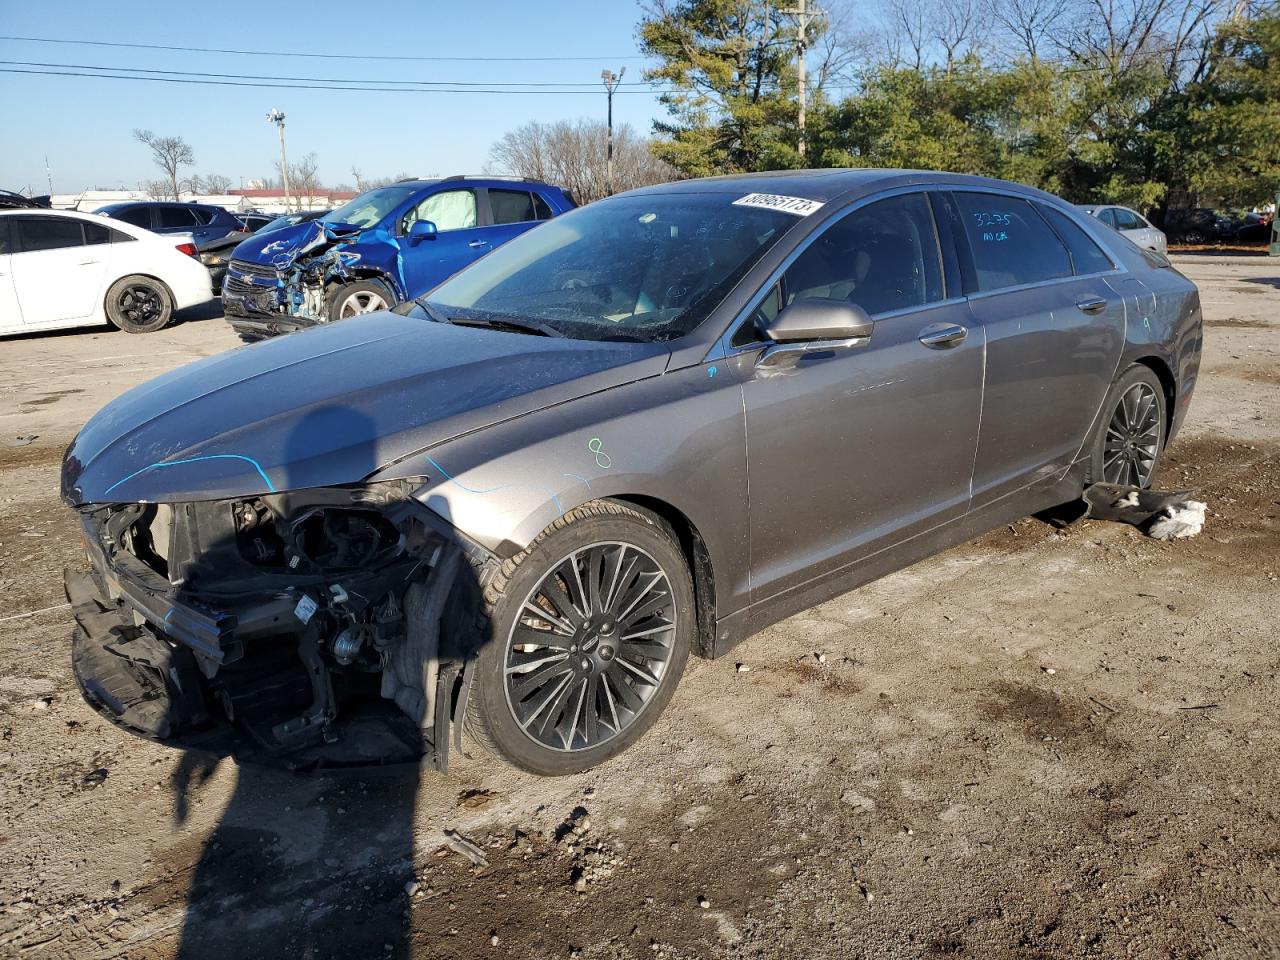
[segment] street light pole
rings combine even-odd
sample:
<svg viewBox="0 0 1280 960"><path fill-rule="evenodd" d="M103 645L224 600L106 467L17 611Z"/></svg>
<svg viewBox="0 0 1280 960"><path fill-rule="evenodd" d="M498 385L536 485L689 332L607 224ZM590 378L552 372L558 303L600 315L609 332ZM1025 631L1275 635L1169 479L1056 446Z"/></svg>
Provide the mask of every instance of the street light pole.
<svg viewBox="0 0 1280 960"><path fill-rule="evenodd" d="M625 74L625 67L622 67L616 77L610 70L606 69L601 72L601 77L607 92L607 152L606 191L607 195L613 195L614 189L612 99L614 92Z"/></svg>
<svg viewBox="0 0 1280 960"><path fill-rule="evenodd" d="M277 125L279 134L282 179L285 197L286 214L290 212L291 200L289 178L285 145L285 113L274 107L267 115L267 119Z"/></svg>
<svg viewBox="0 0 1280 960"><path fill-rule="evenodd" d="M798 136L797 151L802 161L806 154L806 83L807 79L806 62L807 33L811 15L806 0L797 0L796 8L781 11L782 13L796 17L797 35Z"/></svg>

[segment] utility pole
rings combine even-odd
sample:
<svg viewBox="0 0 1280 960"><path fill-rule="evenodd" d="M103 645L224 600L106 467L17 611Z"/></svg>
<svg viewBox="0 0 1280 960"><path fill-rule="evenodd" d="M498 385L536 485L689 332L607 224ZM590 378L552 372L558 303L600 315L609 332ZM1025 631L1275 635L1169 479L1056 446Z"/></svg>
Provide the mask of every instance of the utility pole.
<svg viewBox="0 0 1280 960"><path fill-rule="evenodd" d="M810 13L807 7L807 0L796 0L797 8L780 11L796 18L797 32L798 125L799 131L797 149L798 154L803 161L806 154L806 84L807 80L806 63L807 32L810 19Z"/></svg>
<svg viewBox="0 0 1280 960"><path fill-rule="evenodd" d="M289 213L291 204L289 178L285 145L285 113L274 107L267 115L267 119L277 125L279 134L281 161L281 170L285 199L285 214Z"/></svg>
<svg viewBox="0 0 1280 960"><path fill-rule="evenodd" d="M47 154L44 155L49 196L52 196L53 191L52 187L51 172L51 168L50 168Z"/></svg>
<svg viewBox="0 0 1280 960"><path fill-rule="evenodd" d="M601 77L607 92L607 158L606 181L606 195L612 195L614 191L612 99L614 92L625 74L626 67L622 67L616 77L610 70L606 69L601 72Z"/></svg>

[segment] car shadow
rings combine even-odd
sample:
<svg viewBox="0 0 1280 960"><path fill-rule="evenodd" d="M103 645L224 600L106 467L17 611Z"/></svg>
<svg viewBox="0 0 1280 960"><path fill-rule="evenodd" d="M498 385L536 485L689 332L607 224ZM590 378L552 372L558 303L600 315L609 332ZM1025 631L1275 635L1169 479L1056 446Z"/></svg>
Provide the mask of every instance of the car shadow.
<svg viewBox="0 0 1280 960"><path fill-rule="evenodd" d="M1273 277L1254 277L1244 278L1245 282L1273 287L1280 290L1280 275Z"/></svg>
<svg viewBox="0 0 1280 960"><path fill-rule="evenodd" d="M221 298L212 296L208 301L174 312L172 320L166 329L189 323L211 320L221 320L224 316Z"/></svg>
<svg viewBox="0 0 1280 960"><path fill-rule="evenodd" d="M423 763L335 772L300 773L266 765L238 763L228 757L189 750L177 759L170 779L176 832L193 830L201 797L230 774L235 783L216 824L205 838L192 873L176 959L183 960L227 960L234 957L277 958L323 957L409 958L411 889L415 874L414 820L419 783L440 778L427 757ZM347 409L329 408L312 412L289 434L284 461L292 465L314 455L318 437L333 438L362 461L351 476L365 476L378 466L376 425L367 416ZM447 620L480 589L464 559L445 608ZM400 720L399 736L408 726L415 750L423 754L430 726L411 723L391 702L374 693L363 706L381 706ZM362 729L335 723L331 734L341 747ZM278 638L285 652L293 649L298 633ZM317 633L322 649L332 638L332 626ZM289 477L279 488L291 489ZM295 667L305 674L300 658Z"/></svg>

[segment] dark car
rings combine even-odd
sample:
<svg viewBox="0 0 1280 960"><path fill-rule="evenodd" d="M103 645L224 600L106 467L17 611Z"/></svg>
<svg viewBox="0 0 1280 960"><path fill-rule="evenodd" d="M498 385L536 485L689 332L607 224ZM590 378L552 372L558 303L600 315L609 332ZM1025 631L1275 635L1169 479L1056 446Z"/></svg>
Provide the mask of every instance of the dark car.
<svg viewBox="0 0 1280 960"><path fill-rule="evenodd" d="M1077 499L1091 481L1148 486L1193 397L1202 343L1198 291L1175 269L1052 195L1011 183L951 174L863 170L794 172L685 181L626 193L556 218L398 308L207 358L123 394L81 429L62 464L62 497L79 514L89 565L66 581L78 626L72 660L86 699L108 719L146 738L300 768L430 758L443 767L451 737L466 730L494 753L541 775L582 771L636 741L668 702L690 652L714 658L773 622L1023 515Z"/></svg>
<svg viewBox="0 0 1280 960"><path fill-rule="evenodd" d="M1235 231L1235 226L1231 218L1224 213L1208 208L1172 209L1165 213L1163 230L1170 242L1182 244L1197 245L1217 242L1232 239Z"/></svg>
<svg viewBox="0 0 1280 960"><path fill-rule="evenodd" d="M272 215L253 213L235 214L237 220L241 223L245 230L251 233L261 230L264 227L280 218Z"/></svg>
<svg viewBox="0 0 1280 960"><path fill-rule="evenodd" d="M209 268L214 292L220 294L229 263L237 247L267 233L319 218L330 211L318 210L275 217L240 218L248 223L265 220L247 237L242 233L236 233L197 245L199 259Z"/></svg>
<svg viewBox="0 0 1280 960"><path fill-rule="evenodd" d="M222 290L227 319L244 340L252 340L387 308L422 293L503 243L576 205L564 190L540 182L510 178L454 176L438 180L409 180L369 190L316 221L237 249Z"/></svg>
<svg viewBox="0 0 1280 960"><path fill-rule="evenodd" d="M0 209L38 209L51 207L49 195L31 197L16 192L5 190L0 190Z"/></svg>
<svg viewBox="0 0 1280 960"><path fill-rule="evenodd" d="M245 233L245 228L235 216L221 207L192 203L147 201L112 203L99 208L94 212L160 233L190 233L196 245L236 233Z"/></svg>

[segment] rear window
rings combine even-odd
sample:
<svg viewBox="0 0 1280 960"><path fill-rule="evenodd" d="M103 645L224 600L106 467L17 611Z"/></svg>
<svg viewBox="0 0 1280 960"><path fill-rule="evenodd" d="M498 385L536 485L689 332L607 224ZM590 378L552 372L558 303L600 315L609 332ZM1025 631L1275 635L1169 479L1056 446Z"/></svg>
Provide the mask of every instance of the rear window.
<svg viewBox="0 0 1280 960"><path fill-rule="evenodd" d="M1104 251L1070 217L1058 210L1044 205L1039 205L1038 209L1043 213L1068 248L1072 259L1076 275L1084 275L1114 270L1114 264Z"/></svg>
<svg viewBox="0 0 1280 960"><path fill-rule="evenodd" d="M157 227L161 229L168 228L189 228L197 225L197 221L194 215L194 211L189 208L177 207L161 207L155 210L157 217Z"/></svg>
<svg viewBox="0 0 1280 960"><path fill-rule="evenodd" d="M986 291L1072 276L1072 264L1067 249L1027 200L995 194L960 192L955 195L973 258L979 290Z"/></svg>
<svg viewBox="0 0 1280 960"><path fill-rule="evenodd" d="M112 214L113 217L127 223L149 229L151 225L151 209L146 207L130 207Z"/></svg>
<svg viewBox="0 0 1280 960"><path fill-rule="evenodd" d="M551 219L554 215L554 213L546 201L539 194L535 193L533 195L535 215L537 220L544 220Z"/></svg>
<svg viewBox="0 0 1280 960"><path fill-rule="evenodd" d="M497 189L488 190L494 226L498 225L525 222L537 219L534 210L533 197L529 192Z"/></svg>
<svg viewBox="0 0 1280 960"><path fill-rule="evenodd" d="M192 207L189 212L199 224L206 225L212 221L215 215L213 211Z"/></svg>

